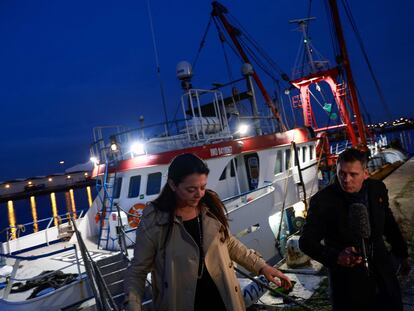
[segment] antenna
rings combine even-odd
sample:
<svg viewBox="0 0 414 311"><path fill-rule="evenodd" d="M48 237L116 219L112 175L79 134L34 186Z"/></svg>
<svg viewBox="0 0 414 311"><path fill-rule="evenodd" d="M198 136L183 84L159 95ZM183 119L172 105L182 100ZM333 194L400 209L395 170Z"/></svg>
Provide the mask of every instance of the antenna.
<svg viewBox="0 0 414 311"><path fill-rule="evenodd" d="M299 75L299 76L303 76L310 73L315 73L323 69L327 69L329 62L325 59L323 57L313 46L310 38L308 35L308 23L317 19L315 17L311 17L307 18L290 20L289 23L294 24L298 24L298 31L302 32L303 36L303 40L304 50L306 54L301 57L306 57L309 68L308 72L303 64L301 67L299 57L296 61L294 68L293 76L295 76L295 73ZM316 53L316 58L320 60L315 60L315 51ZM301 46L299 49L301 50Z"/></svg>
<svg viewBox="0 0 414 311"><path fill-rule="evenodd" d="M165 127L166 135L169 136L168 123L167 109L166 108L165 95L163 83L161 75L161 74L158 51L155 38L155 34L152 17L151 9L150 4L150 0L147 0L147 8L149 19L153 44L155 60L156 64L157 71L157 75L159 82L160 86L160 90L162 102L164 113L165 123Z"/></svg>

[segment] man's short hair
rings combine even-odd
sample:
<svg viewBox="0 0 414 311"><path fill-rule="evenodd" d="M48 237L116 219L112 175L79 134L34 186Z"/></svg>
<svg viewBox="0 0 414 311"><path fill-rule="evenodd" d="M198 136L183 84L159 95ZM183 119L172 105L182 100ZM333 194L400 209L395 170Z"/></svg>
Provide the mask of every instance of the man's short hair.
<svg viewBox="0 0 414 311"><path fill-rule="evenodd" d="M340 153L338 157L337 163L347 163L352 162L359 161L365 169L367 166L368 159L368 155L367 153L354 148L349 148Z"/></svg>

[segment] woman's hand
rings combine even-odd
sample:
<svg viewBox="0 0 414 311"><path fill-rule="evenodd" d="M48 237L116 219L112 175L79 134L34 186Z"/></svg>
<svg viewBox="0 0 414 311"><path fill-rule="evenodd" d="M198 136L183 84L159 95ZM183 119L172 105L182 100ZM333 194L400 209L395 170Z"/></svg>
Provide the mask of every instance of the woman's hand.
<svg viewBox="0 0 414 311"><path fill-rule="evenodd" d="M265 265L260 271L260 274L263 274L266 278L269 281L274 283L278 286L282 286L286 289L290 289L292 286L290 279L279 270L269 265Z"/></svg>

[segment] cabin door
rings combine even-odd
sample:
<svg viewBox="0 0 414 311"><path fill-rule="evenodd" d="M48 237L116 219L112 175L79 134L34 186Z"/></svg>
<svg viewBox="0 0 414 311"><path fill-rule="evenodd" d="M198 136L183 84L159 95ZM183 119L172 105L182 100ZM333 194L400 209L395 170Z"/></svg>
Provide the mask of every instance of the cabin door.
<svg viewBox="0 0 414 311"><path fill-rule="evenodd" d="M258 153L253 153L244 156L247 178L248 182L249 190L253 190L257 188L259 184L259 158L257 154Z"/></svg>

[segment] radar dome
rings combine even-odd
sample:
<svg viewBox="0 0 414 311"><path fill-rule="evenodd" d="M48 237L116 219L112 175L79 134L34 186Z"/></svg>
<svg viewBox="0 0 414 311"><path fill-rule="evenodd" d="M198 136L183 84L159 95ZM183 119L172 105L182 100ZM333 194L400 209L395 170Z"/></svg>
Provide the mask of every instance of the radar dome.
<svg viewBox="0 0 414 311"><path fill-rule="evenodd" d="M192 67L190 63L186 61L182 61L178 63L176 67L176 75L179 80L184 80L189 79L191 78L193 74L192 71Z"/></svg>

